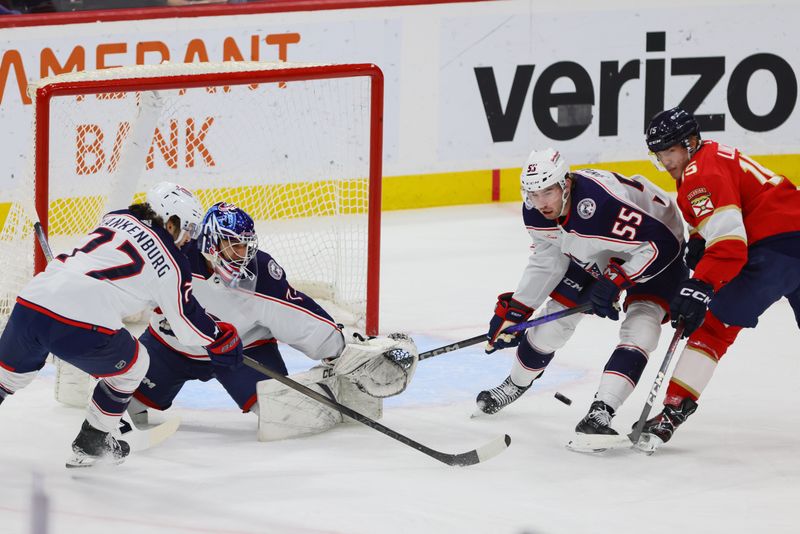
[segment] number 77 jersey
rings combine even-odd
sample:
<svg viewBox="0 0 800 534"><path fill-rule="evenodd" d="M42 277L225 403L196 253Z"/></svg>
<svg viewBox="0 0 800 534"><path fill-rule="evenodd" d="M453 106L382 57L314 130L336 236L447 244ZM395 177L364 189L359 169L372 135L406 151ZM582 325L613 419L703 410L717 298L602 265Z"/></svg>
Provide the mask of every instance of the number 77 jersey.
<svg viewBox="0 0 800 534"><path fill-rule="evenodd" d="M596 278L600 278L612 258L618 262L628 278L637 283L645 282L657 275L680 257L684 239L684 230L679 211L673 200L663 191L642 177L629 178L609 171L590 169L582 169L572 173L572 186L568 213L556 221L548 220L531 205L524 203L523 218L533 242L530 260L515 295L529 306L537 308L561 280L571 260Z"/></svg>
<svg viewBox="0 0 800 534"><path fill-rule="evenodd" d="M100 224L72 250L58 255L48 265L45 271L34 277L22 291L18 298L36 306L41 311L62 321L82 324L87 327L100 327L115 331L123 327L122 319L147 309L160 308L169 321L175 334L183 343L204 346L213 341L216 328L214 321L197 302L192 294L192 279L188 259L175 245L171 236L163 228L151 226L135 217L127 209L105 214Z"/></svg>
<svg viewBox="0 0 800 534"><path fill-rule="evenodd" d="M733 148L706 139L692 158L678 184L678 205L692 233L697 233L706 240L706 251L692 276L712 285L716 290L736 276L747 261L747 248L768 237L800 231L800 191L784 177L776 174Z"/></svg>

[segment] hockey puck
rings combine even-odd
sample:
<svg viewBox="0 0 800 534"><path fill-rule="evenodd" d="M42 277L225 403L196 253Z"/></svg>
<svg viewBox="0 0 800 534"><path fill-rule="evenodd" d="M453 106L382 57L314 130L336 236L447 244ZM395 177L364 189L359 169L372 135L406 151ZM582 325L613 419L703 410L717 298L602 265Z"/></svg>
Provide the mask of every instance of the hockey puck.
<svg viewBox="0 0 800 534"><path fill-rule="evenodd" d="M559 392L556 392L554 396L556 399L567 405L571 405L572 403L571 399L570 399L564 395Z"/></svg>

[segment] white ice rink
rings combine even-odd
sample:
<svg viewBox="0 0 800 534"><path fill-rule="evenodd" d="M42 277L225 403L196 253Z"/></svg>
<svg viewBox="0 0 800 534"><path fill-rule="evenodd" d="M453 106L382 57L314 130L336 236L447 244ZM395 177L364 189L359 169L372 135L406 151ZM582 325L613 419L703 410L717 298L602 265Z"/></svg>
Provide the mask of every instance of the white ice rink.
<svg viewBox="0 0 800 534"><path fill-rule="evenodd" d="M367 427L348 424L314 437L274 443L257 442L255 416L240 413L216 383L187 385L172 410L185 421L177 434L161 446L131 457L121 467L102 470L66 470L63 465L83 417L82 411L58 405L53 398L53 371L48 366L32 385L0 405L0 534L29 533L32 472L41 473L50 502L51 534L197 533L230 534L259 533L507 533L511 534L606 533L798 533L800 493L800 414L797 397L800 362L797 325L785 300L766 312L757 330L745 331L721 363L694 416L678 432L674 440L650 458L627 449L590 457L564 449L573 429L588 408L604 364L616 342L616 323L588 316L542 378L523 398L495 416L470 420L478 390L499 384L509 372L512 350L488 356L477 346L420 362L413 385L402 396L386 401L384 424L438 450L461 453L506 432L512 436L511 448L487 463L467 468L450 468ZM386 213L384 218L381 293L382 332L407 331L423 351L485 332L497 293L514 289L527 257L528 240L516 203ZM623 432L638 417L673 330L666 327L659 348L653 355L639 386L613 422ZM292 371L309 367L305 357L285 351ZM552 397L557 390L574 400L568 407Z"/></svg>

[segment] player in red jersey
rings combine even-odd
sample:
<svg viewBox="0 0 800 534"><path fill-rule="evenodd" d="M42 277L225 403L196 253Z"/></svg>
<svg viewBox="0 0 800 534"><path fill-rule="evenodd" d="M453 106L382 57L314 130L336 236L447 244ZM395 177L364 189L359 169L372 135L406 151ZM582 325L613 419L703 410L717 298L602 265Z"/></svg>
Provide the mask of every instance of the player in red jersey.
<svg viewBox="0 0 800 534"><path fill-rule="evenodd" d="M800 326L800 192L790 181L762 166L736 149L708 140L701 140L698 124L692 115L677 106L657 114L650 122L647 132L647 146L677 183L677 203L691 230L686 261L694 272L681 286L670 307L673 325L683 322L688 342L680 357L668 386L663 411L645 424L638 447L650 452L670 439L678 426L697 409L698 398L710 380L718 362L732 344L741 329L756 327L760 314L783 297L788 298Z"/></svg>

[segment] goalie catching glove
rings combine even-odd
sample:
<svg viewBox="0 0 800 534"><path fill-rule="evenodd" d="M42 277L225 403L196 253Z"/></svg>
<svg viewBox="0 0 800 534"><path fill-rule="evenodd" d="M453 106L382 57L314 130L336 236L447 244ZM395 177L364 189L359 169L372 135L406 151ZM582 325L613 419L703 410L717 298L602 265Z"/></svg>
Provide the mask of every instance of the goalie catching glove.
<svg viewBox="0 0 800 534"><path fill-rule="evenodd" d="M332 362L334 373L351 381L362 391L376 398L382 398L396 395L404 391L413 377L419 358L417 347L412 339L405 334L395 333L388 336L364 339L354 336L355 342L347 344L339 357Z"/></svg>

